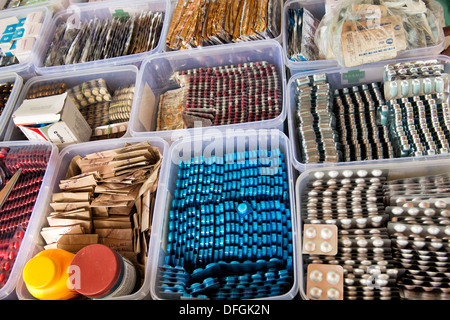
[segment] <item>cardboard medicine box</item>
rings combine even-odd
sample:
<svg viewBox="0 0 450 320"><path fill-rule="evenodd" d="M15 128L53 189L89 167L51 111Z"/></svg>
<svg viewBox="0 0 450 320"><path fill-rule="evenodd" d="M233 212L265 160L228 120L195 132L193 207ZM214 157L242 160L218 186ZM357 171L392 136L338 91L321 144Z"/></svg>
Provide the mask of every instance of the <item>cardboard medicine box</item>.
<svg viewBox="0 0 450 320"><path fill-rule="evenodd" d="M89 140L92 134L92 130L78 109L73 102L67 95L67 92L63 94L34 99L28 99L24 100L21 106L14 112L12 117L15 124L26 136L30 140L41 140L49 141L59 146L63 146L74 143L84 142Z"/></svg>

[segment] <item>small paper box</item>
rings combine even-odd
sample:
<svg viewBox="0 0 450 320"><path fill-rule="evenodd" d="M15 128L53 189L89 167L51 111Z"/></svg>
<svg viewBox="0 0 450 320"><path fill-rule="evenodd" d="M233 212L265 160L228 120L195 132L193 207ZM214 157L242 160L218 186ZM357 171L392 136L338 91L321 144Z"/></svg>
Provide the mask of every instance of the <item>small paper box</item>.
<svg viewBox="0 0 450 320"><path fill-rule="evenodd" d="M92 134L92 130L80 112L76 107L71 99L67 97L67 92L63 94L40 98L24 100L22 104L14 113L12 117L15 125L19 127L29 140L43 140L52 142L59 146L63 146L74 143L84 142L89 140Z"/></svg>

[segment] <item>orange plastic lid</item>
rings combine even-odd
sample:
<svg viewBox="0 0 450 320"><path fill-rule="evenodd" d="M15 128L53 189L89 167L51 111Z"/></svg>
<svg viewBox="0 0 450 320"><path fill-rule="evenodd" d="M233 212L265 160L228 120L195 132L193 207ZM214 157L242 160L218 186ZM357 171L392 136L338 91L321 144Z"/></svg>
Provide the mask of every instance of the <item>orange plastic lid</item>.
<svg viewBox="0 0 450 320"><path fill-rule="evenodd" d="M78 252L72 260L71 265L79 266L80 278L80 288L76 289L76 291L83 295L91 297L97 297L105 295L109 293L119 278L121 270L121 264L120 259L117 253L106 246L101 244L94 244L85 247Z"/></svg>
<svg viewBox="0 0 450 320"><path fill-rule="evenodd" d="M42 288L48 285L53 282L56 277L57 272L57 268L55 263L50 257L39 255L31 259L25 266L23 271L23 275L25 283L33 288Z"/></svg>

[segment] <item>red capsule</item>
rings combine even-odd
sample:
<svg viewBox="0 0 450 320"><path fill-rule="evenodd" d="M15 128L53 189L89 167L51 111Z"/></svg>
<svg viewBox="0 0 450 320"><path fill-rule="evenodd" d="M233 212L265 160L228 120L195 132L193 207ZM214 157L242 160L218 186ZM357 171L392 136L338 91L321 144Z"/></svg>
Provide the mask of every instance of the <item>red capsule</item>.
<svg viewBox="0 0 450 320"><path fill-rule="evenodd" d="M10 260L14 260L16 256L15 252L14 251L10 251L8 255L8 259Z"/></svg>

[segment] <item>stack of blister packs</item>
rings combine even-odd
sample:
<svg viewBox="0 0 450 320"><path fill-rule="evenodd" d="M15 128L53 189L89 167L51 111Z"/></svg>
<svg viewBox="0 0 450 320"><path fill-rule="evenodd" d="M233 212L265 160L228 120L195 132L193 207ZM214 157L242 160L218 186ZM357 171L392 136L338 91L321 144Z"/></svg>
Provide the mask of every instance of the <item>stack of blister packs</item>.
<svg viewBox="0 0 450 320"><path fill-rule="evenodd" d="M437 60L433 59L390 64L386 65L384 71L384 91L389 107L389 111L383 120L390 126L390 131L395 143L395 149L398 156L414 156L444 154L449 154L450 128L450 109L448 101L449 93L449 82L448 75L445 71L445 65Z"/></svg>
<svg viewBox="0 0 450 320"><path fill-rule="evenodd" d="M384 188L388 200L386 212L390 214L390 221L388 225L389 233L393 241L394 257L406 271L404 275L399 282L399 286L404 289L405 297L413 299L447 299L450 291L449 282L449 241L450 229L449 225L450 191L450 176L448 172L440 175L410 178L388 181Z"/></svg>
<svg viewBox="0 0 450 320"><path fill-rule="evenodd" d="M279 150L262 150L239 152L206 158L198 157L179 163L178 178L168 218L168 229L165 265L159 268L157 286L160 297L175 298L247 299L281 295L287 293L293 285L293 250L292 227L285 155Z"/></svg>
<svg viewBox="0 0 450 320"><path fill-rule="evenodd" d="M209 68L199 68L176 72L174 77L181 88L173 89L165 92L160 98L157 126L157 130L170 130L195 127L197 123L203 126L214 126L235 124L273 119L281 114L283 97L281 80L275 65L263 61L240 64L221 66Z"/></svg>
<svg viewBox="0 0 450 320"><path fill-rule="evenodd" d="M211 45L245 41L258 40L278 37L281 29L281 1L277 0L258 0L254 1L242 0L233 0L213 1L209 0L187 1L179 0L176 4L172 20L167 37L167 47L173 50L185 49Z"/></svg>
<svg viewBox="0 0 450 320"><path fill-rule="evenodd" d="M73 64L105 59L150 51L154 49L157 45L159 40L163 22L163 13L159 12L142 12L140 15L130 16L125 19L118 19L114 18L101 20L97 18L83 22L80 28L75 28L71 23L63 23L58 26L52 42L44 59L44 66L53 66Z"/></svg>
<svg viewBox="0 0 450 320"><path fill-rule="evenodd" d="M303 228L303 250L305 267L308 271L306 293L309 298L317 300L336 300L340 299L353 300L361 299L368 300L380 299L384 300L401 298L396 283L400 273L397 263L394 261L387 226L389 215L385 212L383 192L383 186L386 179L387 171L376 169L334 169L332 170L314 171L309 174L309 181L301 194L301 212ZM327 279L329 283L323 283L322 279L330 272L331 280Z"/></svg>

